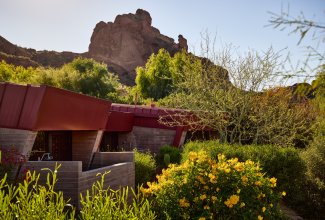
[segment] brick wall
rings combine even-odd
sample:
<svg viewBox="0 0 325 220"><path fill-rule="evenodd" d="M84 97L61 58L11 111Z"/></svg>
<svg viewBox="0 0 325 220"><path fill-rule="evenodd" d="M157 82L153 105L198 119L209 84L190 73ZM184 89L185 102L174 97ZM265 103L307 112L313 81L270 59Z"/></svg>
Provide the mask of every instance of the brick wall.
<svg viewBox="0 0 325 220"><path fill-rule="evenodd" d="M99 147L100 143L103 133L103 131L73 131L72 134L72 160L75 161L82 161L82 169L86 171L89 167L91 163L93 153L97 151Z"/></svg>
<svg viewBox="0 0 325 220"><path fill-rule="evenodd" d="M119 137L119 147L128 150L129 150L130 146L131 148L136 147L140 149L147 150L154 153L158 153L160 148L161 147L165 145L172 145L173 143L176 132L175 130L162 129L156 128L150 128L144 127L134 126L132 132L124 134L120 134Z"/></svg>
<svg viewBox="0 0 325 220"><path fill-rule="evenodd" d="M0 147L7 148L13 147L18 150L21 154L26 155L31 152L35 139L37 135L37 132L33 131L14 129L0 128Z"/></svg>

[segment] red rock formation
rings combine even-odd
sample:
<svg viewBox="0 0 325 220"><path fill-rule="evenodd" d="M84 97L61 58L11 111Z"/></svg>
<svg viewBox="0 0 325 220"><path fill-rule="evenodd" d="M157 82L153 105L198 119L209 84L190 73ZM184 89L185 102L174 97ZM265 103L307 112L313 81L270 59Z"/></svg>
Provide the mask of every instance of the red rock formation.
<svg viewBox="0 0 325 220"><path fill-rule="evenodd" d="M108 64L109 68L115 72L119 73L122 82L130 85L134 84L135 74L135 68L139 66L144 66L147 60L152 53L157 53L159 49L164 48L172 55L182 49L187 50L187 41L181 34L179 37L179 44L176 44L173 39L159 33L159 30L151 26L152 20L150 14L142 9L138 9L135 14L130 14L118 15L113 23L111 22L106 23L102 21L97 24L93 32L89 49L88 56L102 62Z"/></svg>

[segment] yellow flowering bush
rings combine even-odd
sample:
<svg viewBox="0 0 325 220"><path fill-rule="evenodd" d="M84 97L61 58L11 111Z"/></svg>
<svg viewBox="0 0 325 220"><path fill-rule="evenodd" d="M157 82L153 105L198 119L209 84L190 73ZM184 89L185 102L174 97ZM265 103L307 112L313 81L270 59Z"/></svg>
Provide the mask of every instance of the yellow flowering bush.
<svg viewBox="0 0 325 220"><path fill-rule="evenodd" d="M142 188L143 193L151 199L154 208L159 218L164 219L264 219L281 219L281 214L278 208L278 203L283 194L275 193L274 189L276 186L276 178L268 178L263 174L259 164L249 160L245 162L240 162L237 158L227 159L220 153L217 160L211 158L203 151L199 152L191 152L187 160L180 165L170 165L167 169L163 170L161 175L157 176L157 182L148 183L148 188Z"/></svg>

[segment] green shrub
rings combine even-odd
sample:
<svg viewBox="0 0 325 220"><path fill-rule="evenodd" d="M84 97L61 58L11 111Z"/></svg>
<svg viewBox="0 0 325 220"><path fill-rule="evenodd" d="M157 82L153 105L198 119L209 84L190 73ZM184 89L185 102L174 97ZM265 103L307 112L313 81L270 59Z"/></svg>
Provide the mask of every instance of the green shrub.
<svg viewBox="0 0 325 220"><path fill-rule="evenodd" d="M135 154L135 182L136 186L144 184L153 180L155 176L156 172L156 164L153 156L149 153L142 153L136 150L134 150Z"/></svg>
<svg viewBox="0 0 325 220"><path fill-rule="evenodd" d="M305 210L309 216L315 219L325 219L325 135L324 137L325 131L325 66L323 66L323 72L318 75L316 80L313 83L313 85L316 89L315 93L314 106L318 114L314 128L315 128L314 138L310 145L308 146L306 150L301 153L302 158L303 158L307 165L307 180L304 186L304 195L300 202L298 200L296 206L300 207L303 206L308 207L308 210Z"/></svg>
<svg viewBox="0 0 325 220"><path fill-rule="evenodd" d="M180 149L170 146L167 145L160 148L159 152L156 156L156 162L158 167L161 168L167 168L169 164L170 163L175 164L179 164L181 160L181 153ZM168 160L166 155L169 155L169 162Z"/></svg>
<svg viewBox="0 0 325 220"><path fill-rule="evenodd" d="M246 145L242 146L236 145L221 144L216 141L207 141L203 142L191 142L186 144L182 155L182 160L185 161L188 157L190 151L198 152L202 150L206 151L212 158L216 158L218 154L222 153L227 157L237 157L241 162L249 159L260 163L266 173L269 177L273 176L278 179L278 189L281 191L286 191L287 193L286 201L291 202L295 200L300 200L303 182L305 181L305 175L306 167L304 162L299 155L299 150L292 147L283 148L270 145Z"/></svg>
<svg viewBox="0 0 325 220"><path fill-rule="evenodd" d="M130 197L128 188L125 188L115 191L109 188L105 189L103 188L104 182L104 176L107 174L103 174L101 180L93 184L91 192L87 191L85 196L81 195L80 200L82 207L80 214L80 219L88 220L92 219L115 220L137 219L146 220L150 220L155 219L155 213L151 210L151 206L148 200L143 197L142 194L136 194L132 189L132 194ZM132 202L129 201L132 199Z"/></svg>
<svg viewBox="0 0 325 220"><path fill-rule="evenodd" d="M32 173L28 170L25 180L17 186L7 183L7 173L0 180L0 219L4 219L8 220L15 219L24 219L28 220L41 219L51 219L55 220L72 219L133 219L150 220L155 219L155 213L151 210L151 206L148 200L144 198L142 194L136 194L133 190L130 196L127 188L114 191L110 189L103 189L104 178L105 174L102 175L101 181L98 181L93 184L91 192L87 191L85 196L80 195L80 201L83 206L78 217L79 218L75 218L75 209L63 199L63 192L55 192L54 187L57 180L57 172L60 166L55 167L54 171L47 169L42 170L48 170L47 181L45 186L38 185L40 174Z"/></svg>
<svg viewBox="0 0 325 220"><path fill-rule="evenodd" d="M173 219L277 219L281 218L278 207L278 203L281 197L281 193L276 193L272 190L276 185L276 179L265 177L259 165L249 160L240 163L236 157L227 161L224 155L218 155L218 161L211 159L204 150L199 152L190 152L187 159L180 165L170 165L169 168L163 171L162 175L158 176L158 182L151 183L147 189L142 188L142 191L153 201L153 206L157 212L158 216L162 219L168 218Z"/></svg>
<svg viewBox="0 0 325 220"><path fill-rule="evenodd" d="M69 205L64 199L62 192L54 192L54 186L57 180L56 177L56 173L60 166L56 166L54 171L50 171L47 176L47 182L45 186L41 186L38 182L41 175L28 171L26 174L26 179L21 183L16 186L6 183L7 174L0 181L0 219L4 219L8 220L13 219L62 219L74 219L75 209L66 210Z"/></svg>
<svg viewBox="0 0 325 220"><path fill-rule="evenodd" d="M165 166L167 166L168 167L170 163L170 155L169 154L165 154L164 157L164 162Z"/></svg>

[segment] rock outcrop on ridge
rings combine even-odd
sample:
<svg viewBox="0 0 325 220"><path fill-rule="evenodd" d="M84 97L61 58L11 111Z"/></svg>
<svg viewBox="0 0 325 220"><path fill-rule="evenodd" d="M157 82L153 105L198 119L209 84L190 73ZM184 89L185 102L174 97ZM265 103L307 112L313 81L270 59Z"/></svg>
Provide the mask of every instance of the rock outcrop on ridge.
<svg viewBox="0 0 325 220"><path fill-rule="evenodd" d="M147 60L152 53L157 53L159 49L164 48L172 55L184 48L187 52L188 47L186 39L181 35L179 35L179 43L175 43L173 39L161 34L159 30L152 26L152 19L149 13L141 9L138 9L135 14L126 14L117 16L114 22L110 22L106 23L102 21L97 24L94 30L91 38L91 42L89 46L88 56L95 59L95 60L105 62L113 72L118 72L122 81L129 81L134 82L135 76L135 68L138 66L144 66Z"/></svg>
<svg viewBox="0 0 325 220"><path fill-rule="evenodd" d="M70 62L75 58L83 55L76 53L70 52L66 52L46 51L48 50L41 51L37 51L34 49L29 49L17 46L13 44L4 38L0 36L0 60L4 60L8 63L13 64L18 66L31 67L43 66L60 67L66 63Z"/></svg>

